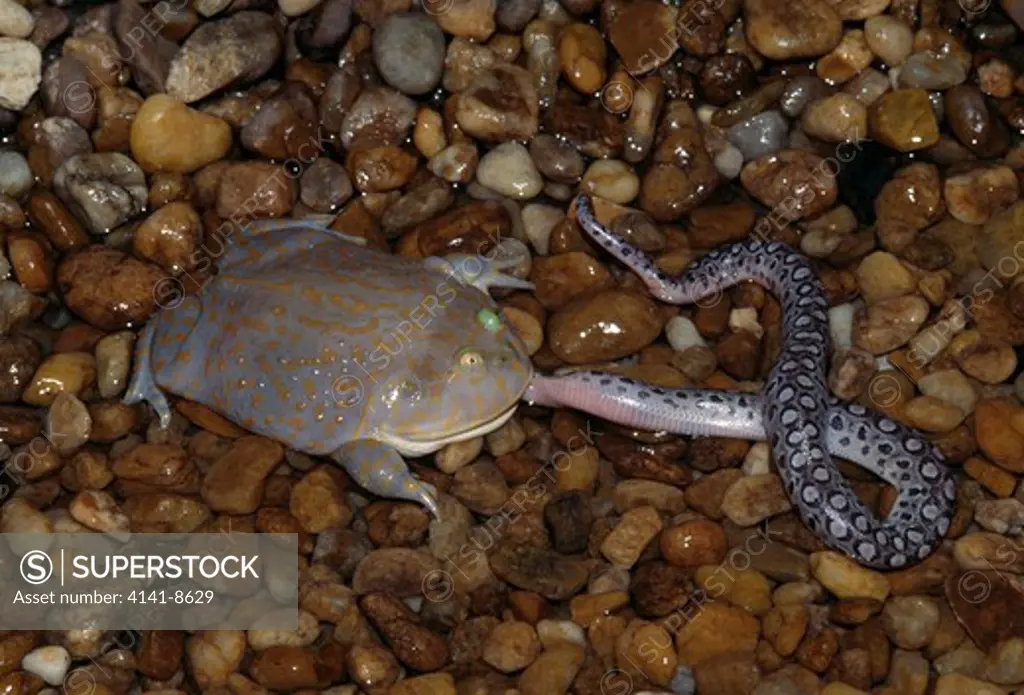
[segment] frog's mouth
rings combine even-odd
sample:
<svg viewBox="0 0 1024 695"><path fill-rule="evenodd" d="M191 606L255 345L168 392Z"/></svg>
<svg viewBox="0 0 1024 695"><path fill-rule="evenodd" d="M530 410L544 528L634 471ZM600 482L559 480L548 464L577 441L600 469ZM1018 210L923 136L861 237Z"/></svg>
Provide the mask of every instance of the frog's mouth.
<svg viewBox="0 0 1024 695"><path fill-rule="evenodd" d="M463 441L487 434L503 426L514 414L519 404L518 398L513 404L493 418L467 429L436 439L407 439L384 433L380 433L380 440L396 449L401 455L407 458L414 458L434 453L449 444Z"/></svg>

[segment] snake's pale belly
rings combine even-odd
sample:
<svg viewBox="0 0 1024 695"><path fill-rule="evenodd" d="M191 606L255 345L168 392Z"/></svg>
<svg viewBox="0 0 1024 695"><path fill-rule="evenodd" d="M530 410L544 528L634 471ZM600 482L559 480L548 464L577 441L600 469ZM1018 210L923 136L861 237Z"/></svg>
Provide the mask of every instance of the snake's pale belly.
<svg viewBox="0 0 1024 695"><path fill-rule="evenodd" d="M586 232L643 278L654 295L663 301L679 304L696 303L742 281L753 280L773 292L781 301L783 317L781 354L760 395L688 389L668 390L597 372L580 372L552 377L536 377L526 396L527 400L572 406L623 424L681 434L766 439L770 444L786 492L802 520L829 545L872 567L896 570L925 558L938 546L949 527L956 497L953 475L933 446L916 432L888 418L859 406L842 404L830 396L826 382L828 346L827 300L810 262L785 244L752 240L711 252L679 279L667 277L643 254L603 228L595 219L588 199L577 198L577 217ZM830 454L851 460L896 486L900 494L887 520L878 520L859 500L833 464Z"/></svg>

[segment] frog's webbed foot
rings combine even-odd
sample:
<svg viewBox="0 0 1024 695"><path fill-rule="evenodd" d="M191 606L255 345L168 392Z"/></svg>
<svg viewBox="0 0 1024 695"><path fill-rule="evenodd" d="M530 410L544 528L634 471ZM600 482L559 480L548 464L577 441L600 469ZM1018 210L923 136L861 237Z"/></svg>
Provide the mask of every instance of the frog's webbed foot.
<svg viewBox="0 0 1024 695"><path fill-rule="evenodd" d="M331 458L345 469L352 478L362 487L380 497L413 501L425 506L435 519L439 519L440 515L437 492L433 486L414 477L397 451L391 447L374 440L364 439L347 443L331 454Z"/></svg>
<svg viewBox="0 0 1024 695"><path fill-rule="evenodd" d="M425 259L426 266L435 268L457 280L462 284L475 287L487 294L491 288L535 290L534 283L512 276L501 271L516 267L522 260L515 256L498 256L494 258L486 258L482 255L460 254L453 254L442 258L432 257Z"/></svg>
<svg viewBox="0 0 1024 695"><path fill-rule="evenodd" d="M172 415L170 406L167 399L154 380L151 357L151 349L156 325L154 321L150 321L144 328L138 336L135 350L135 359L134 372L126 392L123 398L123 403L130 405L145 401L152 407L158 416L162 428L166 429L170 424Z"/></svg>

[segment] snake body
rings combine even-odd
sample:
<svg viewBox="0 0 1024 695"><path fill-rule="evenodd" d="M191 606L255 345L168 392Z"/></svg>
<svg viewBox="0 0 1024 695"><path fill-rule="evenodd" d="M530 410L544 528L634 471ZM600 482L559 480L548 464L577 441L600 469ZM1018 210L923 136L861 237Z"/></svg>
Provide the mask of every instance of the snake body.
<svg viewBox="0 0 1024 695"><path fill-rule="evenodd" d="M693 389L664 389L604 373L582 371L548 377L535 377L524 398L535 403L575 407L621 424L694 436L718 436L768 440L786 493L803 522L827 544L869 567L894 570L924 559L938 546L950 525L956 490L951 472L936 449L918 433L889 418L860 406L843 404L829 395L826 378L829 343L827 302L820 282L808 260L786 244L752 239L710 252L679 278L669 278L644 254L604 228L596 219L590 201L582 195L575 200L580 228L611 254L639 275L656 298L672 304L691 304L718 298L723 290L744 281L756 281L778 297L783 313L781 353L760 395ZM859 500L831 461L830 454L847 458L895 485L900 492L888 518L880 521Z"/></svg>

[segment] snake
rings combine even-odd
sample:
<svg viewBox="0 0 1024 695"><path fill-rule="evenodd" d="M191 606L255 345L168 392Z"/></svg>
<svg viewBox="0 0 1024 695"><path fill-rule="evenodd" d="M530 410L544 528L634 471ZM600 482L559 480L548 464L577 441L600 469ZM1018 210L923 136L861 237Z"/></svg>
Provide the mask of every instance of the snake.
<svg viewBox="0 0 1024 695"><path fill-rule="evenodd" d="M827 547L840 551L866 567L894 571L925 559L938 547L950 526L957 492L952 471L937 448L920 433L875 410L834 398L827 386L827 359L829 352L828 302L819 278L809 260L787 244L755 237L709 251L678 277L667 276L647 254L602 226L586 193L575 198L576 221L588 237L641 278L654 298L669 304L682 305L715 302L726 289L748 280L759 284L779 298L782 314L780 353L759 394L695 388L663 388L626 377L588 369L564 369L549 376L535 375L522 398L535 405L571 407L622 425L680 435L738 438L768 442L785 494L801 519ZM861 502L833 462L832 456L844 458L895 486L898 495L886 519L880 519Z"/></svg>

